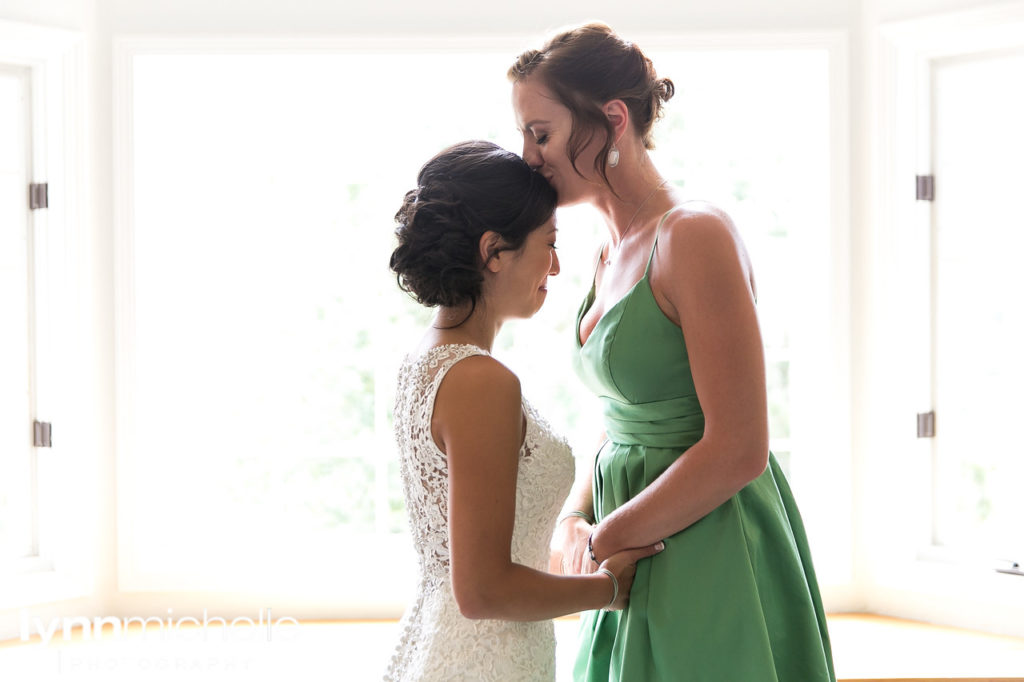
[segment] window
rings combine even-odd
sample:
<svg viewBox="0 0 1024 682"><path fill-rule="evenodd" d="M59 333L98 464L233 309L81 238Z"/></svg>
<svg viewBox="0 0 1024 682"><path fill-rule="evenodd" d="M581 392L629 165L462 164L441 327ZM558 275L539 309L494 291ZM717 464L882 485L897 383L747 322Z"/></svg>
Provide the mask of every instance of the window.
<svg viewBox="0 0 1024 682"><path fill-rule="evenodd" d="M1019 509L1019 490L1024 481L1024 460L1015 429L1019 407L1016 388L1024 382L1024 361L1018 350L1024 346L1024 312L1017 299L1019 283L1014 253L1024 252L1024 233L1005 218L1018 211L1014 188L1023 176L1011 160L1024 154L1024 136L1017 123L1024 119L1024 93L1018 88L1002 88L999 83L1024 82L1024 49L1015 54L998 53L937 61L933 67L935 176L941 182L935 203L934 242L934 382L936 419L940 421L935 435L934 544L953 550L988 557L994 566L998 560L1024 562L1024 518Z"/></svg>
<svg viewBox="0 0 1024 682"><path fill-rule="evenodd" d="M862 378L871 401L861 404L863 498L865 590L868 608L899 616L1021 635L1020 610L1024 605L1024 578L1003 572L1022 552L1020 515L1014 509L1022 475L1012 426L1013 383L1021 374L1014 344L1022 335L1007 257L1019 239L1013 220L1012 188L1019 184L1020 171L1002 161L1024 147L1019 129L1020 99L1000 78L1020 79L1024 13L1019 3L889 24L882 29L880 108L881 142L880 211L869 251L878 256L864 286L872 291L864 338L869 348ZM913 176L934 175L934 201L914 201ZM934 437L916 437L915 415L934 411Z"/></svg>
<svg viewBox="0 0 1024 682"><path fill-rule="evenodd" d="M394 378L402 355L431 317L398 289L386 266L393 239L393 216L422 163L450 142L482 137L519 151L505 70L516 49L335 50L318 53L165 49L127 44L129 149L119 168L131 188L118 238L125 247L118 295L125 312L119 323L120 486L119 523L123 589L261 590L300 571L311 591L336 597L402 601L394 585L406 585L416 568L407 537L390 422ZM831 239L830 52L820 46L797 50L757 49L744 52L650 49L662 74L674 77L681 90L657 132L659 165L683 193L724 205L743 230L758 270L771 385L773 445L793 475L806 516L829 528L831 511L815 498L810 481L842 462L843 450L820 447L814 427L818 386L835 360L818 342L831 330L829 254ZM600 411L571 374L572 327L578 302L589 285L602 228L591 211L575 208L559 211L562 270L537 321L509 325L494 351L520 373L530 399L582 450L594 447ZM820 563L842 573L847 555L827 549L821 533ZM784 110L761 106L771 96L791 104Z"/></svg>
<svg viewBox="0 0 1024 682"><path fill-rule="evenodd" d="M446 144L466 138L513 136L501 55L430 53L137 55L132 62L132 150L131 325L121 329L134 372L124 394L132 396L123 459L121 545L128 560L126 581L136 587L229 589L260 586L300 565L325 581L338 582L355 556L402 555L402 561L383 560L373 576L383 585L407 575L414 563L402 531L405 521L389 419L394 381L403 350L430 318L397 289L387 269L395 213L420 164Z"/></svg>
<svg viewBox="0 0 1024 682"><path fill-rule="evenodd" d="M0 21L0 254L0 610L85 595L90 539L93 535L92 489L70 483L84 481L95 468L84 434L94 396L81 379L79 354L88 355L77 308L67 306L78 280L81 234L78 154L82 124L77 34ZM34 447L36 423L45 446L44 425L52 425L52 447ZM30 185L45 185L45 191L30 192ZM38 207L30 210L30 195Z"/></svg>

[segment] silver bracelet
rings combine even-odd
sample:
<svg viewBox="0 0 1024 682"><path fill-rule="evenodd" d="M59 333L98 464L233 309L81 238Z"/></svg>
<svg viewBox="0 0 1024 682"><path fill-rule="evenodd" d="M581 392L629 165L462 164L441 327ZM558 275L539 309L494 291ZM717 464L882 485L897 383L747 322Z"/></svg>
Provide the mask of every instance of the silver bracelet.
<svg viewBox="0 0 1024 682"><path fill-rule="evenodd" d="M602 610L606 611L610 609L617 599L619 592L619 584L617 579L613 572L606 568L601 568L598 572L605 574L612 580L613 588L613 597L609 602Z"/></svg>
<svg viewBox="0 0 1024 682"><path fill-rule="evenodd" d="M575 510L566 513L557 519L556 526L560 525L562 521L572 517L577 517L582 518L593 526L595 522L592 516L582 511Z"/></svg>

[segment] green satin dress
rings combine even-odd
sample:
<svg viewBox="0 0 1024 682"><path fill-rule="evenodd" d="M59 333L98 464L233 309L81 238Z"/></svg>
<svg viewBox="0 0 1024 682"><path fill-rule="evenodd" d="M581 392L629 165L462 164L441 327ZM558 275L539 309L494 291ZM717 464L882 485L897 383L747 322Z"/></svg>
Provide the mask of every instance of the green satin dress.
<svg viewBox="0 0 1024 682"><path fill-rule="evenodd" d="M591 611L583 615L574 677L577 682L835 682L827 625L804 528L793 495L773 454L764 473L701 520L667 539L664 552L638 563L628 608L617 612ZM597 455L594 473L594 513L599 520L643 490L703 435L704 417L696 393L682 331L658 307L648 280L654 248L642 279L602 317L583 346L579 342L579 324L596 297L593 286L578 315L576 369L585 384L601 398L608 441Z"/></svg>

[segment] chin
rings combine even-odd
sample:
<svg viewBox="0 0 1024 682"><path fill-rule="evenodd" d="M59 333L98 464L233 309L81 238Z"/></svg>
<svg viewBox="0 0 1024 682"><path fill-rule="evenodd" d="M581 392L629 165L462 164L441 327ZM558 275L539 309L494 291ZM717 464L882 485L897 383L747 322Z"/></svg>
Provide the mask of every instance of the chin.
<svg viewBox="0 0 1024 682"><path fill-rule="evenodd" d="M543 306L545 298L544 300L543 296L532 308L525 310L518 316L521 319L529 319L533 317L540 311Z"/></svg>
<svg viewBox="0 0 1024 682"><path fill-rule="evenodd" d="M583 204L587 203L587 199L583 196L579 195L569 195L559 192L557 207L564 208Z"/></svg>

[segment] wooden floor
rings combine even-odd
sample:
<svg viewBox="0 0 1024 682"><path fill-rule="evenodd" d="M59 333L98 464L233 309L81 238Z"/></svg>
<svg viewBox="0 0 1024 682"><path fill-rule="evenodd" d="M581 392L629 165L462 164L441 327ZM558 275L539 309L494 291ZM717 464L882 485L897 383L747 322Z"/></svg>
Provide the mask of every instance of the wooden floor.
<svg viewBox="0 0 1024 682"><path fill-rule="evenodd" d="M213 681L274 679L367 681L380 680L398 634L395 621L306 621L274 633L273 641L263 632L234 632L231 641L210 641L204 632L184 628L168 639L135 632L119 637L86 642L80 635L65 643L58 632L48 646L38 641L0 643L0 681L15 680L70 682L133 680L209 680ZM981 682L1024 681L1024 638L1006 637L864 614L832 614L828 618L838 679L847 682L894 682L950 680ZM578 622L572 618L557 620L559 682L569 680Z"/></svg>
<svg viewBox="0 0 1024 682"><path fill-rule="evenodd" d="M828 617L837 677L845 681L932 680L1024 680L1024 638L1007 637L865 614L833 614Z"/></svg>

